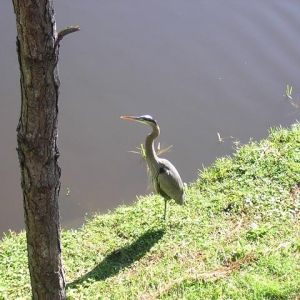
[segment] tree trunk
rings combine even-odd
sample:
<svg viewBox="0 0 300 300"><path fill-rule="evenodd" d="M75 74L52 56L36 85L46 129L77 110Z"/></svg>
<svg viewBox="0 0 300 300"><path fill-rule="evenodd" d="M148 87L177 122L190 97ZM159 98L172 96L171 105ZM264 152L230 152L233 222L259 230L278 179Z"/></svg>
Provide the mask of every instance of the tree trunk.
<svg viewBox="0 0 300 300"><path fill-rule="evenodd" d="M53 0L12 0L16 16L17 30L17 49L20 67L21 101L21 113L19 123L17 128L18 154L21 172L21 184L23 192L23 200L27 240L28 258L33 299L65 299L65 281L62 267L60 235L60 220L58 202L60 183L60 169L57 162L59 155L57 144L57 129L59 82L57 63L58 59L58 36L56 31L53 4Z"/></svg>

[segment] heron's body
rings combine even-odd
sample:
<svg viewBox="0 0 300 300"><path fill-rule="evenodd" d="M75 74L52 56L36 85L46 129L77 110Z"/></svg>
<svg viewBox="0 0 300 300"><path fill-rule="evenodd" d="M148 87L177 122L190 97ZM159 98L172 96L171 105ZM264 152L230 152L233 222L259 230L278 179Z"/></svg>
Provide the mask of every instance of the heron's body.
<svg viewBox="0 0 300 300"><path fill-rule="evenodd" d="M146 115L138 117L124 116L123 115L122 119L128 120L132 120L140 122L151 126L153 130L147 137L145 143L145 147L146 161L150 172L152 184L154 191L162 196L165 200L165 204L164 219L166 215L166 208L167 200L174 199L177 204L184 205L184 195L183 184L180 176L178 172L172 163L165 159L158 157L155 151L154 146L154 140L159 136L160 132L159 126L155 120L151 116Z"/></svg>

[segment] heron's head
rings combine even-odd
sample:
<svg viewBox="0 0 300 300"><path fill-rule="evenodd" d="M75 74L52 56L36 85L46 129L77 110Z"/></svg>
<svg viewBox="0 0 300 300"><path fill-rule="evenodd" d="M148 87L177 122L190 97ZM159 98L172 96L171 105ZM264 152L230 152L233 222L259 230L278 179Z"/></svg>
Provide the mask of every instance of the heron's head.
<svg viewBox="0 0 300 300"><path fill-rule="evenodd" d="M144 115L140 116L121 116L120 118L125 120L129 120L136 121L141 123L146 124L152 127L158 127L158 125L156 121L152 116L148 115Z"/></svg>

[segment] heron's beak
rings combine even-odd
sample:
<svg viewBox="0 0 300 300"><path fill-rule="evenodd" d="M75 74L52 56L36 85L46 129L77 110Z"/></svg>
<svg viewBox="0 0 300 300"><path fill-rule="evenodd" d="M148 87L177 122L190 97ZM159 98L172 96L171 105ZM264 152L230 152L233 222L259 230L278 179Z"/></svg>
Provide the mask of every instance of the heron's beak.
<svg viewBox="0 0 300 300"><path fill-rule="evenodd" d="M138 121L139 119L139 117L135 116L122 116L119 118L126 120Z"/></svg>

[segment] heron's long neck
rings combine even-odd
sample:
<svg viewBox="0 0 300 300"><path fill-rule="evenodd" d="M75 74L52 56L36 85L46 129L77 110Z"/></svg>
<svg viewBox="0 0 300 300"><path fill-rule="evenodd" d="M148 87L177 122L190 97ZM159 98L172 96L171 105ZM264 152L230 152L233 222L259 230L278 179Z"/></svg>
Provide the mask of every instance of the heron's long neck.
<svg viewBox="0 0 300 300"><path fill-rule="evenodd" d="M158 159L158 157L155 151L154 146L154 140L159 136L160 132L160 130L158 126L156 126L152 128L153 130L147 137L145 142L146 160L150 169L154 167L157 163Z"/></svg>

